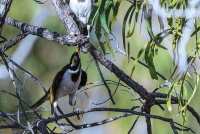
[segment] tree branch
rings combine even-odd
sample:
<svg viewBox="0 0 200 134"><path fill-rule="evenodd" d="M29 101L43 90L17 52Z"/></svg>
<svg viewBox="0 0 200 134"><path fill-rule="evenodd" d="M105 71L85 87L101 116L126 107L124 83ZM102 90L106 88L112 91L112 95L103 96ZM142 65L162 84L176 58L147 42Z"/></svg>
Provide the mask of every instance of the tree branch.
<svg viewBox="0 0 200 134"><path fill-rule="evenodd" d="M149 118L156 119L167 122L169 123L174 131L174 134L177 134L177 126L175 125L180 125L172 120L172 119L156 115L148 114L144 112L140 112L129 109L111 108L90 108L92 109L81 111L79 111L79 114L84 114L92 112L109 112L126 113L123 115L118 117L120 117L120 118L116 118L112 119L113 118L108 119L108 122L105 120L104 120L101 122L97 123L93 123L89 125L88 124L78 125L77 124L78 129L81 129L91 127L97 126L106 122L106 123L110 122L111 120L120 119L122 117L125 117L133 115L143 116ZM75 112L72 113L70 113L54 117L53 117L46 119L42 119L37 122L37 126L35 126L35 130L37 127L41 132L44 131L48 131L44 129L49 123L55 122L62 119L74 116L77 116L77 113Z"/></svg>
<svg viewBox="0 0 200 134"><path fill-rule="evenodd" d="M47 28L43 28L41 27L35 26L22 22L19 21L10 17L7 17L5 20L5 24L13 26L19 29L24 32L28 32L29 34L36 35L51 41L54 41L60 44L65 45L73 46L85 44L85 42L88 42L88 39L83 35L74 35L70 34L66 35L61 35L60 33L54 32L49 31Z"/></svg>
<svg viewBox="0 0 200 134"><path fill-rule="evenodd" d="M0 32L1 34L1 30L3 23L4 25L5 18L10 8L12 1L13 0L1 0L0 3Z"/></svg>
<svg viewBox="0 0 200 134"><path fill-rule="evenodd" d="M72 15L72 12L68 4L64 4L62 0L51 0L60 19L63 23L66 29L69 33L75 35L73 34L79 35L80 33L79 27L78 26L71 15Z"/></svg>
<svg viewBox="0 0 200 134"><path fill-rule="evenodd" d="M118 78L129 86L137 93L141 96L142 99L148 100L150 96L150 95L144 87L130 78L125 72L120 69L113 63L109 60L105 58L106 57L93 46L91 44L89 49L88 49L92 56L105 67L110 71L115 74Z"/></svg>

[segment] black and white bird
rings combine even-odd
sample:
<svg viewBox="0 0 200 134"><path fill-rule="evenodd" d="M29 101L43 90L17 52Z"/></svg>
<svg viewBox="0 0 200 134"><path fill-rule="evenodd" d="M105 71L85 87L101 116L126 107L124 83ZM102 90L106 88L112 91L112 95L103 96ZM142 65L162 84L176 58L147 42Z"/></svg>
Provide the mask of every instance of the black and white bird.
<svg viewBox="0 0 200 134"><path fill-rule="evenodd" d="M49 100L51 105L52 110L53 114L56 107L57 109L57 103L58 99L67 95L69 95L69 103L72 107L73 106L75 105L75 101L74 98L77 90L81 88L86 85L87 79L87 75L85 71L81 69L81 63L79 54L79 50L78 52L74 52L72 56L71 55L70 63L65 66L58 72L54 78L52 85L46 94L34 104L30 107L32 108L36 108L42 104L47 100Z"/></svg>
<svg viewBox="0 0 200 134"><path fill-rule="evenodd" d="M87 35L89 36L90 25L88 25L89 18L91 13L92 7L92 0L70 0L69 3L69 5L71 9L78 19L85 25L87 25L86 30L87 28Z"/></svg>
<svg viewBox="0 0 200 134"><path fill-rule="evenodd" d="M70 0L69 5L71 9L74 13L79 19L83 24L87 24L91 13L92 7L92 0Z"/></svg>

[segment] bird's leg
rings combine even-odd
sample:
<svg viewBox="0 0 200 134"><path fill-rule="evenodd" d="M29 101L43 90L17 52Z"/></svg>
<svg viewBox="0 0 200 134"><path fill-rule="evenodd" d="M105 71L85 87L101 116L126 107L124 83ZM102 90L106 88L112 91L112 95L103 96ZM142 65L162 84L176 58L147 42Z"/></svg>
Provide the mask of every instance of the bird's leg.
<svg viewBox="0 0 200 134"><path fill-rule="evenodd" d="M51 112L56 119L58 116L56 112L56 110L58 107L57 101L55 101L51 107ZM55 122L58 124L58 121Z"/></svg>
<svg viewBox="0 0 200 134"><path fill-rule="evenodd" d="M87 26L87 38L91 37L90 36L90 29L91 27L88 23Z"/></svg>
<svg viewBox="0 0 200 134"><path fill-rule="evenodd" d="M71 126L76 129L78 129L78 127L67 117L65 117L65 119L69 124ZM64 115L64 113L58 105L57 108L58 112L62 115ZM57 124L59 124L58 122Z"/></svg>
<svg viewBox="0 0 200 134"><path fill-rule="evenodd" d="M65 117L65 119L69 124L71 126L74 128L78 128L77 127L68 117ZM63 115L64 115L64 113L58 105L57 104L57 109L60 114ZM61 124L57 122L56 121L57 124L62 126L62 124Z"/></svg>
<svg viewBox="0 0 200 134"><path fill-rule="evenodd" d="M74 101L74 102L72 106L73 107L73 111L76 115L78 120L80 120L80 109L78 108L76 108L75 104L76 106L76 97L75 95L73 99Z"/></svg>
<svg viewBox="0 0 200 134"><path fill-rule="evenodd" d="M80 116L81 114L81 110L78 108L73 107L73 111L76 115L78 120L82 119L81 118Z"/></svg>
<svg viewBox="0 0 200 134"><path fill-rule="evenodd" d="M72 107L73 107L73 111L77 116L78 120L80 120L80 115L79 117L80 113L80 109L78 108L76 108L75 104L76 106L76 97L74 95L73 102L74 100Z"/></svg>

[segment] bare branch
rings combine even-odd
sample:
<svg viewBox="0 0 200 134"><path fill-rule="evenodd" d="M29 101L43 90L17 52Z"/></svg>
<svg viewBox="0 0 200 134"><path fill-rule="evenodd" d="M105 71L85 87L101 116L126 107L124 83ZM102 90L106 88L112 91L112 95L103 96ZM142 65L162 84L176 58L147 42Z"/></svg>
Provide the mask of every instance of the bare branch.
<svg viewBox="0 0 200 134"><path fill-rule="evenodd" d="M0 32L1 34L1 30L3 23L4 25L5 18L10 8L12 1L13 0L1 0L0 3Z"/></svg>
<svg viewBox="0 0 200 134"><path fill-rule="evenodd" d="M131 133L135 126L139 118L139 116L137 116L137 117L133 123L133 124L130 129L129 128L128 134L132 134Z"/></svg>
<svg viewBox="0 0 200 134"><path fill-rule="evenodd" d="M69 33L75 35L73 34L79 35L80 33L80 31L76 23L72 17L71 14L72 12L68 4L64 4L62 0L51 0L51 2L52 2L59 17L62 22L63 22L66 29Z"/></svg>
<svg viewBox="0 0 200 134"><path fill-rule="evenodd" d="M194 111L196 110L192 107L188 105L187 108L189 112L193 115L193 118L194 116L197 121L200 126L200 115L196 112L198 111Z"/></svg>
<svg viewBox="0 0 200 134"><path fill-rule="evenodd" d="M98 51L94 46L90 45L89 51L93 57L97 60L104 66L118 77L118 78L129 86L136 92L140 95L142 99L144 99L148 100L150 96L148 95L150 95L144 87L130 78L129 76L120 69L113 63L109 60L105 58L103 54Z"/></svg>
<svg viewBox="0 0 200 134"><path fill-rule="evenodd" d="M125 114L121 116L117 116L117 117L113 119L111 118L107 120L103 120L102 122L89 124L77 125L77 129L81 129L90 127L99 126L97 125L108 123L116 119L120 119L120 118L129 116L134 115L142 116L154 119L156 119L167 122L169 123L174 131L174 134L177 134L177 128L176 124L180 125L172 120L172 119L156 115L148 114L144 112L140 112L128 109L112 108L92 108L92 109L81 111L78 112L81 114L83 114L93 112L110 112L125 113ZM71 113L70 113L54 117L53 117L46 119L39 120L36 124L38 125L34 127L36 128L34 129L39 129L41 133L42 132L46 132L45 127L46 129L47 124L58 121L59 120L68 117L77 116L77 113L75 112Z"/></svg>
<svg viewBox="0 0 200 134"><path fill-rule="evenodd" d="M47 39L48 40L55 41L59 43L59 44L66 45L70 45L75 46L79 44L85 44L83 43L88 42L88 39L83 35L62 35L56 32L52 32L45 28L40 27L31 25L23 22L21 22L10 17L7 17L5 20L5 24L14 26L15 27L19 29L24 32L28 32L30 34L39 36Z"/></svg>
<svg viewBox="0 0 200 134"><path fill-rule="evenodd" d="M25 38L28 34L28 32L24 33L21 33L18 35L14 37L13 37L7 41L3 43L2 48L0 50L1 53L6 51L8 49L12 47L18 43L20 41Z"/></svg>
<svg viewBox="0 0 200 134"><path fill-rule="evenodd" d="M97 61L95 59L96 66L100 76L108 92L110 100L111 100L114 105L115 103L115 102L113 98L111 90L109 86L105 80L105 79L102 72L100 67Z"/></svg>

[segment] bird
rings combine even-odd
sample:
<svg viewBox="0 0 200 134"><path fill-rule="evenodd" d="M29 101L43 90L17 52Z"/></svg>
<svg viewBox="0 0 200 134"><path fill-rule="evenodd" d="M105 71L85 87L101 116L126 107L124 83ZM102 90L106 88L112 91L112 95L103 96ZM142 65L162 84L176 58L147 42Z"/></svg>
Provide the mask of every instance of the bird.
<svg viewBox="0 0 200 134"><path fill-rule="evenodd" d="M89 18L92 10L92 0L70 0L69 2L69 6L73 12L79 20L80 21L85 25L87 25L86 28L86 30L84 28L83 31L86 32L87 29L87 35L89 38L90 25L88 25Z"/></svg>
<svg viewBox="0 0 200 134"><path fill-rule="evenodd" d="M71 9L76 16L83 24L87 24L91 13L92 7L92 1L90 0L70 0L69 5Z"/></svg>
<svg viewBox="0 0 200 134"><path fill-rule="evenodd" d="M69 64L65 65L55 76L54 78L51 86L45 95L42 97L35 103L31 106L31 109L34 109L38 107L42 104L47 100L49 100L51 105L51 112L53 115L55 108L57 108L57 100L67 95L69 95L69 104L72 106L74 106L76 102L75 102L74 98L77 90L78 90L85 86L87 82L87 74L81 67L80 53L80 49L78 52L74 52L71 57L70 60Z"/></svg>

